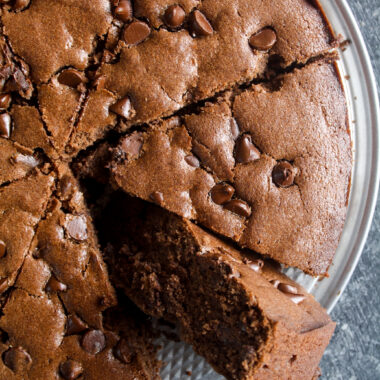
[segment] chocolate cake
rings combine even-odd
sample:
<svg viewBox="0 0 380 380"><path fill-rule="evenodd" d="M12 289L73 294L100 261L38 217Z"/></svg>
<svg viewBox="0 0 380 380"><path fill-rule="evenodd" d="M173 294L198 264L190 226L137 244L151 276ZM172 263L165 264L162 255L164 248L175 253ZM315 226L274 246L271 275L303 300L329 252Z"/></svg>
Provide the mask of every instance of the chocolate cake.
<svg viewBox="0 0 380 380"><path fill-rule="evenodd" d="M256 274L247 258L263 263L256 253L241 251L246 248L314 275L326 274L333 257L345 218L351 167L351 149L344 95L335 65L338 43L317 0L2 0L0 10L0 379L155 379L159 377L149 322L121 295L116 296L115 283L147 313L181 323L183 337L217 369L231 379L291 377L297 379L312 377L334 326L320 306L298 286L266 264ZM121 234L109 237L107 268L98 244L97 233L106 238L101 219L96 231L88 208L97 219L105 201L104 188L112 195L117 188L162 207L144 206L152 219L132 239L124 233L133 222L140 223L141 217L133 214L119 226ZM170 293L174 289L138 289L139 281L159 262L160 272L173 276L210 274L198 299L209 302L206 315L189 311L196 305L194 285L187 281L175 283L186 298L179 300ZM187 243L183 252L173 243L167 256L157 257L157 253L140 239L155 243L159 226L163 227L160 242L164 246L176 236ZM212 281L219 281L222 294L212 300ZM202 329L196 332L195 318L204 321ZM129 279L121 274L135 269L139 271ZM120 276L113 266L120 259ZM227 306L236 313L227 317ZM141 255L133 250L141 243ZM232 341L231 348L219 343ZM297 343L289 350L289 339ZM183 269L184 259L192 266ZM228 242L212 236L213 231ZM208 228L207 233L193 222ZM115 246L123 249L117 256Z"/></svg>
<svg viewBox="0 0 380 380"><path fill-rule="evenodd" d="M200 109L198 113L168 119L144 132L134 132L122 138L115 152L112 168L113 178L117 185L130 194L154 202L171 211L202 224L210 229L262 254L267 255L289 266L294 266L314 275L326 273L336 250L345 219L351 169L351 148L347 122L347 113L344 95L333 64L317 62L279 77L269 84L254 85L238 94L231 94Z"/></svg>
<svg viewBox="0 0 380 380"><path fill-rule="evenodd" d="M0 272L0 298L1 302L0 329L0 379L73 379L121 378L158 379L158 366L146 327L141 316L134 318L133 308L122 306L116 307L116 295L110 283L89 215L84 204L82 193L78 189L76 181L67 167L61 164L53 170L51 165L45 164L40 168L34 168L10 183L4 182L0 189ZM25 163L33 161L31 156L22 155L23 161L14 163L16 168L25 169Z"/></svg>
<svg viewBox="0 0 380 380"><path fill-rule="evenodd" d="M283 274L280 265L269 260L264 260L249 252L239 251L185 219L164 211L155 206L116 192L98 220L101 238L107 246L106 253L114 283L123 288L126 294L145 312L155 317L179 324L181 337L192 345L198 353L204 356L216 370L229 379L310 379L317 370L319 361L336 326L310 294Z"/></svg>

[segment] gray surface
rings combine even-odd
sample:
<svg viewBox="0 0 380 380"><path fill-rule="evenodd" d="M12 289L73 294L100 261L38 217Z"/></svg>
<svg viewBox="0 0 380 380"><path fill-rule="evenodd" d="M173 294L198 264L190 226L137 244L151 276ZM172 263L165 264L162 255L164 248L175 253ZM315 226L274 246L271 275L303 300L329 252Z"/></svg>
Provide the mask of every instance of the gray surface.
<svg viewBox="0 0 380 380"><path fill-rule="evenodd" d="M341 380L380 380L380 294L379 290L380 274L380 199L379 197L372 227L361 259L347 288L332 313L332 317L337 323L337 328L329 347L326 352L321 364L323 375L322 379ZM358 22L368 47L378 84L380 80L380 0L348 0Z"/></svg>

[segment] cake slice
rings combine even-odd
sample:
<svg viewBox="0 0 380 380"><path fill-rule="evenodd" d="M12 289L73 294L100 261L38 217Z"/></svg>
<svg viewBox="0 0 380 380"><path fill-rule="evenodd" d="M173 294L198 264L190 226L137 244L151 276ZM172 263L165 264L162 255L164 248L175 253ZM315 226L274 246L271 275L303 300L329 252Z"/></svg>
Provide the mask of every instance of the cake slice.
<svg viewBox="0 0 380 380"><path fill-rule="evenodd" d="M136 124L146 123L171 115L177 110L231 88L258 78L264 78L272 69L284 68L329 53L337 46L337 42L317 1L299 0L255 0L233 1L229 0L149 1L116 0L113 9L114 21L107 36L103 58L75 129L68 144L68 150L73 152L86 148L91 142L103 138L110 129L125 130Z"/></svg>
<svg viewBox="0 0 380 380"><path fill-rule="evenodd" d="M106 247L106 254L111 270L111 278L147 314L179 325L181 338L192 345L196 352L204 356L214 368L228 379L312 379L318 368L318 364L334 330L335 325L324 310L307 291L281 273L281 267L270 260L263 260L253 253L239 251L187 220L163 210L158 207L121 193L115 193L99 218L98 225L102 242Z"/></svg>
<svg viewBox="0 0 380 380"><path fill-rule="evenodd" d="M73 176L65 165L61 164L49 174L44 174L37 169L29 175L0 189L0 354L0 379L20 380L59 379L71 380L81 378L89 379L110 378L151 380L159 378L158 371L159 367L147 328L140 315L141 323L134 321L133 307L118 305L115 292L109 280L107 271L98 247L90 216L85 207L83 196Z"/></svg>
<svg viewBox="0 0 380 380"><path fill-rule="evenodd" d="M265 84L255 85L244 91L208 104L194 113L168 119L147 129L141 129L123 137L115 151L111 165L112 178L116 185L131 195L153 202L188 219L198 222L217 233L234 240L242 247L247 247L289 266L293 266L313 275L326 274L335 253L343 227L346 213L352 163L350 136L348 130L347 109L343 91L335 65L323 62L316 62Z"/></svg>

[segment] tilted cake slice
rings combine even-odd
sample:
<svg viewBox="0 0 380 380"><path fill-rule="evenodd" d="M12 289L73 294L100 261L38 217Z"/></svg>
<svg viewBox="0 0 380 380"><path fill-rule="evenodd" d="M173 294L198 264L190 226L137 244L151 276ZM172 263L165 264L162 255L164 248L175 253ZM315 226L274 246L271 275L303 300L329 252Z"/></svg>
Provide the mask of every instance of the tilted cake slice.
<svg viewBox="0 0 380 380"><path fill-rule="evenodd" d="M193 346L196 352L204 356L215 369L229 379L312 379L318 368L318 364L334 330L335 325L324 310L307 291L281 273L281 268L271 260L263 260L251 253L239 251L187 220L163 210L158 207L121 193L113 193L99 220L99 227L101 239L106 247L106 255L114 282L147 314L178 324L182 338Z"/></svg>

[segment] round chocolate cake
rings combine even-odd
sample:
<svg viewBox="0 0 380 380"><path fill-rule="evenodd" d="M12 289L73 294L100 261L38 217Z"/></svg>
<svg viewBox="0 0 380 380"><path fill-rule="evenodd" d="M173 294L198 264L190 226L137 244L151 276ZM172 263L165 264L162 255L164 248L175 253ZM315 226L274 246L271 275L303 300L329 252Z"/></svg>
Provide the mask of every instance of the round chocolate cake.
<svg viewBox="0 0 380 380"><path fill-rule="evenodd" d="M346 101L336 64L339 44L317 0L1 0L0 73L0 380L95 379L159 379L159 368L150 317L159 318L178 325L181 338L187 342L227 379L312 379L318 377L318 364L336 326L320 305L304 289L280 272L282 267L292 266L314 276L326 276L338 245L346 215L352 164L352 155Z"/></svg>

